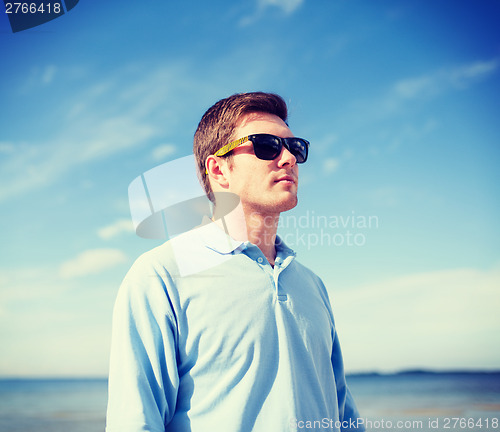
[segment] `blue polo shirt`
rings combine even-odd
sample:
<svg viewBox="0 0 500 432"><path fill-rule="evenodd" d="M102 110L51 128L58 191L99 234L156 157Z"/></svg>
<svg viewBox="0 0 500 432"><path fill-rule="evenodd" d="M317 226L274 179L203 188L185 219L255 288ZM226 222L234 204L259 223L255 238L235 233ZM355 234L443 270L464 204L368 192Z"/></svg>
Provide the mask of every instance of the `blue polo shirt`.
<svg viewBox="0 0 500 432"><path fill-rule="evenodd" d="M175 238L141 256L127 274L119 291L114 309L106 432L223 431L274 431L320 430L325 431L364 430L358 419L358 413L345 381L342 357L327 291L319 277L298 262L293 251L277 238L275 266L271 266L258 247L248 242L235 241L213 222Z"/></svg>

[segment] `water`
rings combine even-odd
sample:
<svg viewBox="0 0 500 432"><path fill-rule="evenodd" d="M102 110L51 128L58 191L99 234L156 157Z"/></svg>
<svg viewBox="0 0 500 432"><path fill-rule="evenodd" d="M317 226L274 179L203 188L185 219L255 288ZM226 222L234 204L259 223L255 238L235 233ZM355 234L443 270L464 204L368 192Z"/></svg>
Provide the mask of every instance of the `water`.
<svg viewBox="0 0 500 432"><path fill-rule="evenodd" d="M476 431L481 432L500 431L500 425L494 426L494 418L500 418L500 373L407 373L391 375L361 375L348 377L348 382L363 417L372 422L370 431L419 431L423 432L440 431ZM55 380L0 380L0 432L104 432L107 391L107 382L103 379L70 379ZM308 432L322 429L305 428L299 429Z"/></svg>
<svg viewBox="0 0 500 432"><path fill-rule="evenodd" d="M372 420L371 430L410 431L428 432L433 431L476 431L480 432L491 431L500 431L500 426L495 419L500 419L500 373L434 373L414 372L390 375L365 375L348 377L348 383L362 416Z"/></svg>
<svg viewBox="0 0 500 432"><path fill-rule="evenodd" d="M107 384L106 380L77 379L73 380L63 379L59 380L0 380L0 432L104 432L105 414L107 395Z"/></svg>

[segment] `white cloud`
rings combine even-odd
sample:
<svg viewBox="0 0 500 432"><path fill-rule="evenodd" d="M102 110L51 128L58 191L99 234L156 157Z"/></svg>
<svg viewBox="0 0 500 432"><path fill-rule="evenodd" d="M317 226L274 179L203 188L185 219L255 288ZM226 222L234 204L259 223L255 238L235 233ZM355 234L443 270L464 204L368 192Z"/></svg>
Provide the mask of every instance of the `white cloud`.
<svg viewBox="0 0 500 432"><path fill-rule="evenodd" d="M412 98L418 96L422 94L426 91L435 90L436 85L436 81L435 77L429 76L423 76L421 77L411 78L402 80L397 82L394 87L395 93L399 96L403 98Z"/></svg>
<svg viewBox="0 0 500 432"><path fill-rule="evenodd" d="M328 175L334 173L338 168L340 164L340 163L339 159L335 158L328 158L323 161L323 170L326 175Z"/></svg>
<svg viewBox="0 0 500 432"><path fill-rule="evenodd" d="M288 14L292 13L300 7L305 0L259 0L259 6L264 7L275 6L280 8Z"/></svg>
<svg viewBox="0 0 500 432"><path fill-rule="evenodd" d="M417 97L433 95L452 88L467 88L475 82L485 78L493 73L498 69L499 62L496 58L488 61L480 61L462 65L452 68L444 68L422 76L404 79L399 81L395 84L393 89L395 96L405 99L411 99Z"/></svg>
<svg viewBox="0 0 500 432"><path fill-rule="evenodd" d="M9 142L3 152L8 157L0 157L0 202L53 184L79 166L86 165L149 146L170 130L178 130L180 125L193 111L193 106L206 106L221 95L235 92L243 87L251 88L275 71L269 59L280 55L271 47L265 47L258 52L258 66L236 75L233 81L221 78L220 69L226 69L240 63L248 57L248 52L239 48L227 53L221 53L212 66L207 66L201 80L199 69L189 60L182 59L154 65L140 65L133 63L103 76L90 80L91 71L82 71L74 67L58 67L57 74L69 80L64 85L74 84L72 91L54 93L52 97L50 119L59 118L58 126L48 133L31 135L31 131L45 127L42 113L37 112L40 108L39 101L33 96L34 103L30 103L23 126L16 135L17 141ZM173 150L165 144L154 150L152 156L164 156ZM37 70L37 84L40 88L41 72ZM3 118L6 124L13 123L16 119ZM52 73L49 67L45 72L47 80ZM29 93L31 89L16 89L21 93ZM212 84L206 87L207 78ZM26 74L27 81L31 73Z"/></svg>
<svg viewBox="0 0 500 432"><path fill-rule="evenodd" d="M451 83L458 87L467 86L474 80L479 80L493 73L498 69L499 63L498 59L494 59L489 61L480 61L462 66L449 71L449 79Z"/></svg>
<svg viewBox="0 0 500 432"><path fill-rule="evenodd" d="M0 376L76 376L105 375L107 370L110 330L110 321L117 288L123 275L118 273L109 280L101 281L96 278L90 286L85 279L61 279L56 268L52 266L34 267L0 268L0 340L2 340L2 355L0 359Z"/></svg>
<svg viewBox="0 0 500 432"><path fill-rule="evenodd" d="M435 131L439 127L439 123L435 118L430 118L422 122L416 122L401 124L399 128L390 127L382 132L383 141L387 143L386 150L390 152L396 150L401 147L416 144L425 141L427 137Z"/></svg>
<svg viewBox="0 0 500 432"><path fill-rule="evenodd" d="M494 58L487 60L469 62L453 67L442 67L418 76L408 77L394 81L386 90L372 99L364 99L354 100L351 105L348 116L344 122L352 122L354 117L357 123L361 118L366 123L374 123L389 119L394 120L394 116L400 116L406 107L415 108L415 102L427 102L439 96L457 92L498 75L500 59ZM431 119L428 124L424 127L423 132L429 132L437 125L436 120ZM390 147L394 148L399 144L390 142ZM389 135L394 135L394 125Z"/></svg>
<svg viewBox="0 0 500 432"><path fill-rule="evenodd" d="M275 7L280 9L287 15L289 15L296 11L304 2L304 0L257 0L257 9L254 13L249 15L245 15L238 23L240 27L246 27L250 25L261 18L269 7Z"/></svg>
<svg viewBox="0 0 500 432"><path fill-rule="evenodd" d="M134 233L134 228L131 219L119 219L112 224L104 227L98 230L98 236L104 240L108 240L117 236L123 233Z"/></svg>
<svg viewBox="0 0 500 432"><path fill-rule="evenodd" d="M26 304L25 302L56 296L60 289L57 285L55 276L51 271L43 267L26 267L21 269L11 268L0 268L0 320L7 316L12 317L12 303Z"/></svg>
<svg viewBox="0 0 500 432"><path fill-rule="evenodd" d="M257 87L279 73L271 60L279 61L285 54L271 46L260 48L256 55L252 46L221 53L213 63L205 68L202 79L192 60L181 59L155 65L134 63L94 78L91 71L71 66L58 66L55 72L49 66L44 71L47 81L53 73L72 90L52 93L50 101L51 109L49 120L58 119L57 126L44 134L33 134L38 129L46 130L44 113L37 95L30 96L30 102L27 106L26 119L16 134L17 139L6 146L0 156L0 202L54 184L79 167L108 159L115 155L123 156L140 148L147 148L165 135L165 131L182 129L181 124L193 113L193 106L207 106L222 95ZM221 77L220 71L246 61L250 52L256 56L257 67L242 71L229 81ZM170 143L164 143L152 152L152 157L164 156L173 150ZM41 67L36 73L37 89L41 87ZM19 119L3 118L5 124L11 125ZM32 87L26 91L17 88L17 93L31 94ZM24 78L28 81L33 72L28 72ZM211 82L210 86L206 85L207 79Z"/></svg>
<svg viewBox="0 0 500 432"><path fill-rule="evenodd" d="M33 189L49 185L76 166L98 160L145 142L154 135L154 127L136 120L131 120L128 114L120 117L110 118L101 123L96 122L94 126L86 130L67 130L58 138L49 143L34 143L30 145L19 143L14 151L0 165L1 169L0 180L1 184L0 193L0 201Z"/></svg>
<svg viewBox="0 0 500 432"><path fill-rule="evenodd" d="M24 78L23 83L19 90L22 93L26 94L30 93L34 91L38 91L42 87L47 86L54 82L54 79L58 70L57 66L53 64L49 64L41 66L40 65L32 67L26 74Z"/></svg>
<svg viewBox="0 0 500 432"><path fill-rule="evenodd" d="M47 65L42 72L41 81L46 85L50 84L53 80L57 71L57 70L56 66L52 65Z"/></svg>
<svg viewBox="0 0 500 432"><path fill-rule="evenodd" d="M401 188L397 186L384 186L373 189L369 193L367 199L374 207L379 208L387 207L391 208L395 208L401 203L401 199L405 194Z"/></svg>
<svg viewBox="0 0 500 432"><path fill-rule="evenodd" d="M500 346L493 344L491 338L500 333L500 322L498 318L498 307L500 303L500 269L496 268L489 271L464 268L409 275L344 291L331 293L331 298L348 368L352 370L395 370L403 368L419 367L443 369L448 368L485 368L498 366L500 359Z"/></svg>
<svg viewBox="0 0 500 432"><path fill-rule="evenodd" d="M186 98L175 97L174 93L190 87L193 94L204 94L199 88L203 83L192 82L187 71L188 66L181 62L166 66L162 65L144 72L143 70L122 70L111 79L105 78L91 85L76 87L75 92L57 95L58 99L53 101L54 106L60 107L61 123L52 135L40 135L44 138L19 138L19 142L12 142L2 148L8 157L0 158L0 202L31 190L52 184L79 165L92 163L140 146L144 146L178 121L179 111L184 106L187 110L192 102ZM27 116L31 122L25 126L26 133L39 127L40 115ZM56 72L49 68L45 72L47 81ZM172 107L171 99L184 101L184 105L177 103ZM25 136L23 132L18 136Z"/></svg>
<svg viewBox="0 0 500 432"><path fill-rule="evenodd" d="M0 154L4 153L2 154L8 155L13 153L15 149L13 144L9 142L0 142Z"/></svg>
<svg viewBox="0 0 500 432"><path fill-rule="evenodd" d="M338 135L335 133L328 133L321 136L315 136L309 137L314 144L314 152L323 155L329 153L330 155L332 147L338 143L339 139Z"/></svg>
<svg viewBox="0 0 500 432"><path fill-rule="evenodd" d="M154 160L157 161L165 161L166 158L172 155L176 152L176 147L172 144L164 144L158 146L153 149L152 154Z"/></svg>
<svg viewBox="0 0 500 432"><path fill-rule="evenodd" d="M75 258L68 261L62 264L59 270L60 276L67 279L100 273L121 263L127 262L127 257L123 252L117 249L104 249L93 249L85 251L80 254Z"/></svg>

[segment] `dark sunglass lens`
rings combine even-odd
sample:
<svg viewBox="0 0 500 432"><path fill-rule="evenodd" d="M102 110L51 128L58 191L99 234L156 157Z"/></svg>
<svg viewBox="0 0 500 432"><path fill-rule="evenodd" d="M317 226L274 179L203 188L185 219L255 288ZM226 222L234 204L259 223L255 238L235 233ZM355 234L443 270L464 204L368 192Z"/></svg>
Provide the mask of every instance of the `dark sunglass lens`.
<svg viewBox="0 0 500 432"><path fill-rule="evenodd" d="M278 139L271 135L262 134L255 136L251 139L253 143L255 155L260 159L267 160L271 160L277 157L281 150L281 145Z"/></svg>
<svg viewBox="0 0 500 432"><path fill-rule="evenodd" d="M287 142L290 152L294 155L298 163L302 163L306 161L308 150L306 140L290 138Z"/></svg>

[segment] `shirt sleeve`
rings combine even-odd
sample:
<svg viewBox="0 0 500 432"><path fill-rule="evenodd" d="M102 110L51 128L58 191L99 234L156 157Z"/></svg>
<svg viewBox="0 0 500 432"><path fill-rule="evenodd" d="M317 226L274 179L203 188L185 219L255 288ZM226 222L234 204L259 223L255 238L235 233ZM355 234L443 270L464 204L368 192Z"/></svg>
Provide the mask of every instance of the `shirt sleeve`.
<svg viewBox="0 0 500 432"><path fill-rule="evenodd" d="M106 432L164 432L175 411L179 379L177 367L177 328L175 318L164 281L153 268L138 260L132 267L121 285L114 308L108 389L108 405L106 425Z"/></svg>
<svg viewBox="0 0 500 432"><path fill-rule="evenodd" d="M340 344L336 330L334 330L334 338L332 352L332 365L334 370L337 392L337 396L339 412L339 418L342 432L364 432L366 430L355 403L346 382Z"/></svg>

